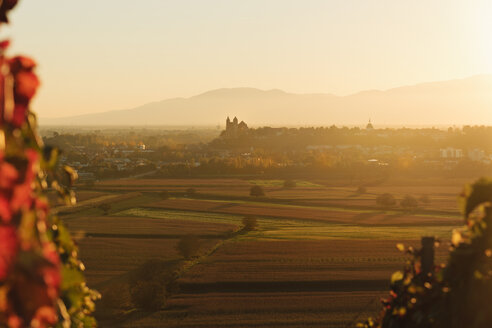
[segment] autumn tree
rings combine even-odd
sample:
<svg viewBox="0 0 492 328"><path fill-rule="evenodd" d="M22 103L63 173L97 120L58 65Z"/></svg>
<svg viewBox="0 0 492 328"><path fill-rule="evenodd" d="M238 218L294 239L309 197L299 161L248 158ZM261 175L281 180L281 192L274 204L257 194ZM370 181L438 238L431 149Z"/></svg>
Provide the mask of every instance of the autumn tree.
<svg viewBox="0 0 492 328"><path fill-rule="evenodd" d="M133 304L137 307L146 310L156 311L160 309L164 304L168 292L166 287L173 278L171 273L167 272L166 266L164 262L157 260L149 260L136 269L130 276L129 282L130 286L130 297Z"/></svg>
<svg viewBox="0 0 492 328"><path fill-rule="evenodd" d="M360 186L358 187L356 192L359 194L363 194L367 193L367 188L364 186Z"/></svg>
<svg viewBox="0 0 492 328"><path fill-rule="evenodd" d="M245 231L252 231L256 229L257 225L257 219L254 217L245 217L242 219L243 229Z"/></svg>
<svg viewBox="0 0 492 328"><path fill-rule="evenodd" d="M408 195L406 195L400 202L400 206L406 210L413 210L417 208L418 206L418 200L412 196Z"/></svg>
<svg viewBox="0 0 492 328"><path fill-rule="evenodd" d="M391 207L396 205L396 200L393 195L388 193L383 193L385 194L380 195L376 198L376 202L378 205L386 208Z"/></svg>
<svg viewBox="0 0 492 328"><path fill-rule="evenodd" d="M479 328L492 327L492 180L481 179L467 188L463 194L463 210L465 225L462 229L454 229L451 239L451 246L449 256L446 263L434 265L424 270L422 262L423 251L398 245L399 249L412 255L403 269L394 273L391 279L391 289L388 297L383 300L383 308L380 316L357 325L362 328Z"/></svg>
<svg viewBox="0 0 492 328"><path fill-rule="evenodd" d="M186 259L190 259L193 257L197 255L200 247L200 242L198 237L190 234L191 235L186 235L182 237L181 238L178 242L176 246L176 249L182 257Z"/></svg>
<svg viewBox="0 0 492 328"><path fill-rule="evenodd" d="M98 208L102 211L103 211L104 215L108 215L110 210L111 210L111 204L107 203L103 203L99 205L98 204Z"/></svg>
<svg viewBox="0 0 492 328"><path fill-rule="evenodd" d="M0 327L93 327L97 324L91 315L95 307L94 301L100 296L86 286L83 274L84 265L78 258L78 250L63 222L52 213L47 195L48 188L52 188L68 204L75 204L75 197L71 187L78 176L74 170L58 163L58 149L45 146L38 134L35 116L30 110L30 103L36 92L40 82L35 72L36 64L32 59L22 56L8 57L6 53L10 42L1 40L0 45ZM8 12L17 5L17 0L0 0L0 25L7 22Z"/></svg>
<svg viewBox="0 0 492 328"><path fill-rule="evenodd" d="M264 190L261 186L257 185L255 185L250 188L250 196L257 197L261 197L265 196L265 194Z"/></svg>

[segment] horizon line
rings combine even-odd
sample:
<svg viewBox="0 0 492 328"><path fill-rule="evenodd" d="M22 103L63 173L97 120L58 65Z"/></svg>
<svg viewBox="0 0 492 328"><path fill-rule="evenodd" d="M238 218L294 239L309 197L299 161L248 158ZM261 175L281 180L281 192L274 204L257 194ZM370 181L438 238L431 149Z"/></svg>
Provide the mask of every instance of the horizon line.
<svg viewBox="0 0 492 328"><path fill-rule="evenodd" d="M275 88L269 89L263 89L245 86L239 87L224 87L212 89L189 96L173 97L147 102L132 108L118 109L114 109L97 112L88 113L65 116L52 117L38 116L38 120L40 118L47 120L56 119L74 118L88 115L94 115L118 111L132 110L144 106L165 101L183 99L181 100L186 100L204 95L215 91L224 90L244 89L255 90L264 92L279 91L287 94L298 95L324 95L342 98L348 97L367 92L386 92L397 89L435 83L444 83L454 81L461 81L481 77L492 77L492 73L481 73L458 78L442 80L436 80L403 85L393 87L385 89L365 89L344 95L339 95L327 92L326 93L320 92L314 93L305 92L303 93L286 91L282 89Z"/></svg>

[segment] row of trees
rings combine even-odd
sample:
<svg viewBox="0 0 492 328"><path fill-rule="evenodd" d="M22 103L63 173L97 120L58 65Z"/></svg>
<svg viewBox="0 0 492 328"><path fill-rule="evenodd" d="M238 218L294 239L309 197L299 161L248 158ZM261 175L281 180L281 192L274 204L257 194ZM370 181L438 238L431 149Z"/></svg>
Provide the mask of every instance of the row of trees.
<svg viewBox="0 0 492 328"><path fill-rule="evenodd" d="M430 203L430 198L426 195L421 196L419 199L409 195L405 195L403 199L399 203L401 207L407 210L412 210L418 208L420 202L421 203L427 205ZM388 193L380 194L376 199L376 204L384 208L390 208L396 206L398 202L396 198L392 194Z"/></svg>
<svg viewBox="0 0 492 328"><path fill-rule="evenodd" d="M487 151L492 151L492 127L484 126L466 126L462 128L451 128L447 130L435 129L411 129L407 128L395 129L386 128L369 131L362 130L357 127L352 128L331 126L332 127L302 128L276 128L266 127L248 130L236 138L222 138L214 140L212 145L219 148L256 148L273 150L274 149L303 149L309 145L360 145L369 147L385 145L399 147L405 147L415 150L447 148L445 147L467 148L471 145Z"/></svg>
<svg viewBox="0 0 492 328"><path fill-rule="evenodd" d="M330 179L344 179L351 181L373 179L384 177L403 177L407 178L450 177L468 178L473 176L490 174L492 170L492 165L465 159L447 164L442 161L428 161L411 157L398 158L395 154L386 160L381 157L380 161L385 165L375 165L368 162L366 157L359 155L334 156L318 152L312 156L301 158L295 155L290 159L285 161L276 159L270 155L266 158L252 161L243 159L239 156L232 158L197 158L198 162L176 163L168 163L161 166L153 177L158 178L191 177L221 177L237 175L265 176L277 179L299 179L307 177Z"/></svg>

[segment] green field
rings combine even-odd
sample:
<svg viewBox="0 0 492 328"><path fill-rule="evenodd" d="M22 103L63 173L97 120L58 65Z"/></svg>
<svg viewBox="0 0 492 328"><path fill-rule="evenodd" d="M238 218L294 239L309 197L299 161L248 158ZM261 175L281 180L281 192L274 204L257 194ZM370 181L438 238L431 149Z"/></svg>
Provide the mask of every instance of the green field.
<svg viewBox="0 0 492 328"><path fill-rule="evenodd" d="M246 236L240 237L243 239L291 239L289 240L308 239L390 239L413 240L418 239L424 235L432 235L441 238L448 238L454 227L446 226L427 226L421 227L415 226L411 226L403 228L396 226L364 226L330 223L319 223L308 220L296 219L298 220L276 219L257 217L258 221L258 227L256 231L248 233ZM169 219L202 222L232 224L240 224L242 216L212 213L204 213L189 211L158 210L153 208L134 208L114 214L123 217L129 216L139 218Z"/></svg>

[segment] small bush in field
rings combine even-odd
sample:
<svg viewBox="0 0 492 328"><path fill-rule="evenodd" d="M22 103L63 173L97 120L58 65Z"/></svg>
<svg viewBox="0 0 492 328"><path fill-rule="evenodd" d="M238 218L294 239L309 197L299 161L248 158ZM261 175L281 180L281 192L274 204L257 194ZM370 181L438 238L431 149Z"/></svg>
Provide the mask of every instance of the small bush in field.
<svg viewBox="0 0 492 328"><path fill-rule="evenodd" d="M102 310L102 313L106 314L109 316L116 311L121 309L124 305L124 300L122 297L122 290L121 286L116 286L120 288L116 288L114 287L102 292L103 296L101 300L98 304L98 310Z"/></svg>
<svg viewBox="0 0 492 328"><path fill-rule="evenodd" d="M169 274L164 262L157 260L149 260L135 270L130 276L129 282L130 286L130 297L132 302L135 307L150 311L155 311L160 309L164 305L167 293L167 286L173 277Z"/></svg>
<svg viewBox="0 0 492 328"><path fill-rule="evenodd" d="M427 195L422 195L419 199L420 202L427 205L430 204L431 201L429 196Z"/></svg>
<svg viewBox="0 0 492 328"><path fill-rule="evenodd" d="M176 249L179 253L182 256L186 259L189 259L197 255L200 247L200 243L198 237L194 235L186 235L181 238L176 246Z"/></svg>
<svg viewBox="0 0 492 328"><path fill-rule="evenodd" d="M395 205L396 205L396 201L393 195L388 193L386 193L381 195L376 198L376 203L381 206L384 207L391 207Z"/></svg>
<svg viewBox="0 0 492 328"><path fill-rule="evenodd" d="M191 196L191 195L195 195L197 192L195 188L187 188L186 191L186 195Z"/></svg>
<svg viewBox="0 0 492 328"><path fill-rule="evenodd" d="M416 209L418 207L418 203L417 199L409 195L406 195L400 202L401 207L408 210Z"/></svg>
<svg viewBox="0 0 492 328"><path fill-rule="evenodd" d="M110 210L111 210L111 205L108 203L103 203L98 206L99 209L103 211L104 215L108 215Z"/></svg>
<svg viewBox="0 0 492 328"><path fill-rule="evenodd" d="M250 196L256 197L260 197L265 196L265 193L262 187L258 185L255 185L251 187L250 192Z"/></svg>
<svg viewBox="0 0 492 328"><path fill-rule="evenodd" d="M132 286L130 290L130 294L132 302L136 307L141 308L145 310L149 310L154 311L158 310L164 305L165 301L166 291L165 286L165 282L162 282L156 279L150 280L144 280L138 281Z"/></svg>
<svg viewBox="0 0 492 328"><path fill-rule="evenodd" d="M363 194L367 193L367 188L364 186L359 186L357 190L358 195L359 194Z"/></svg>
<svg viewBox="0 0 492 328"><path fill-rule="evenodd" d="M283 187L286 188L295 188L296 186L296 182L294 180L288 179L290 180L285 180L283 184Z"/></svg>
<svg viewBox="0 0 492 328"><path fill-rule="evenodd" d="M243 229L245 231L252 231L256 229L257 225L257 219L253 217L245 217L242 219Z"/></svg>

